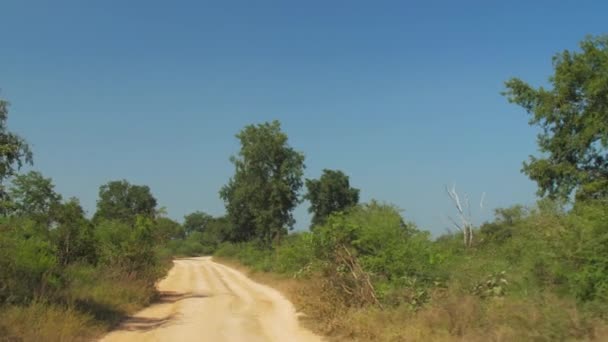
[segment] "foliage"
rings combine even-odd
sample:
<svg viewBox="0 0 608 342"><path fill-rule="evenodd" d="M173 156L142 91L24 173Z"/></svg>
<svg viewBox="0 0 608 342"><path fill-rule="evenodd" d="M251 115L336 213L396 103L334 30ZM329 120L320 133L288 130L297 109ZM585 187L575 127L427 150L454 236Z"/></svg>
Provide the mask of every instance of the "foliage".
<svg viewBox="0 0 608 342"><path fill-rule="evenodd" d="M485 242L490 241L499 242L503 242L511 237L513 233L513 227L521 223L528 214L528 209L521 205L517 205L507 208L499 208L495 210L496 219L492 222L487 222L480 227L480 232Z"/></svg>
<svg viewBox="0 0 608 342"><path fill-rule="evenodd" d="M276 272L291 275L295 277L309 276L311 271L317 267L318 260L315 254L315 235L309 232L300 232L288 235L280 245L276 247L274 264L272 269Z"/></svg>
<svg viewBox="0 0 608 342"><path fill-rule="evenodd" d="M24 163L31 163L32 156L26 141L6 129L7 103L0 100L0 208L3 215L0 219L0 340L64 341L69 340L92 340L104 331L117 324L121 319L148 304L156 294L154 283L166 272L167 259L161 260L160 247L169 240L183 237L182 225L163 217L156 218L156 201L147 186L132 186L125 181L111 182L101 187L99 204L94 223L88 220L83 209L76 198L63 202L62 196L55 192L52 180L35 171L24 174L15 174ZM9 178L13 182L7 191L2 184Z"/></svg>
<svg viewBox="0 0 608 342"><path fill-rule="evenodd" d="M181 228L180 234L168 240L167 240L162 252L168 256L195 256L212 254L222 242L226 240L231 228L230 222L224 217L214 217L200 212L196 212L186 216L186 221L183 226L178 226ZM184 235L187 225L189 233ZM157 219L157 226L161 223Z"/></svg>
<svg viewBox="0 0 608 342"><path fill-rule="evenodd" d="M61 265L65 265L76 262L88 262L94 264L97 260L97 249L93 226L85 216L84 211L79 202L75 197L57 207L55 215L57 222L57 226L51 232L51 238L55 245L58 261Z"/></svg>
<svg viewBox="0 0 608 342"><path fill-rule="evenodd" d="M507 340L586 340L601 339L608 330L601 318L605 315L607 274L606 227L608 208L603 202L578 203L571 211L565 211L559 203L543 200L532 208L518 206L496 210L496 219L475 233L480 239L471 249L463 250L459 236L448 235L432 241L429 236L404 221L394 207L376 203L364 204L330 216L325 224L310 232L291 234L272 249L264 248L254 242L243 244L222 244L216 255L223 258L233 258L257 271L269 271L298 279L291 297L315 323L318 332L336 339L357 340L493 340L498 334ZM352 288L353 282L351 271L334 251L345 245L369 277L382 307L362 303Z"/></svg>
<svg viewBox="0 0 608 342"><path fill-rule="evenodd" d="M119 221L105 221L97 227L96 231L98 240L101 247L100 258L100 262L107 265L118 267L123 270L132 275L143 274L156 270L154 266L158 263L155 251L155 244L153 232L153 220L144 216L138 216L133 227Z"/></svg>
<svg viewBox="0 0 608 342"><path fill-rule="evenodd" d="M20 136L8 130L7 124L9 103L7 101L0 99L0 200L5 201L7 195L3 185L4 181L14 175L25 164L32 164L33 160L33 155L27 142Z"/></svg>
<svg viewBox="0 0 608 342"><path fill-rule="evenodd" d="M133 185L124 179L120 181L112 181L100 187L99 192L99 199L97 203L97 210L94 216L93 220L97 222L103 220L116 220L130 224L134 224L138 216L144 216L150 218L155 217L157 201L152 194L149 187L144 185Z"/></svg>
<svg viewBox="0 0 608 342"><path fill-rule="evenodd" d="M155 240L158 244L162 244L173 240L182 239L185 237L184 227L177 222L169 218L165 217L159 217L155 219L153 227L153 235Z"/></svg>
<svg viewBox="0 0 608 342"><path fill-rule="evenodd" d="M209 222L214 218L210 215L200 211L197 211L192 213L185 216L183 225L186 236L194 232L203 232L209 224Z"/></svg>
<svg viewBox="0 0 608 342"><path fill-rule="evenodd" d="M48 240L45 230L39 228L34 221L18 218L20 219L4 219L0 224L0 303L23 303L35 298L50 295L60 285L59 276L57 272L57 259L54 246Z"/></svg>
<svg viewBox="0 0 608 342"><path fill-rule="evenodd" d="M500 297L504 296L509 283L506 278L506 271L501 272L492 274L488 276L483 280L475 284L472 290L472 293L482 298L495 297Z"/></svg>
<svg viewBox="0 0 608 342"><path fill-rule="evenodd" d="M39 172L31 171L28 173L15 176L12 181L12 185L8 191L10 203L10 212L15 215L20 216L27 216L49 227L55 219L55 211L60 204L61 196L55 192L51 178L46 178Z"/></svg>
<svg viewBox="0 0 608 342"><path fill-rule="evenodd" d="M253 239L259 239L268 246L274 241L280 240L295 223L291 212L299 202L298 194L302 184L302 178L304 166L304 156L289 146L287 135L282 132L279 121L247 126L236 136L242 145L237 157L232 156L231 160L235 167L235 174L220 191L220 197L224 200L228 217L233 225L233 230L230 237L232 241L245 241Z"/></svg>
<svg viewBox="0 0 608 342"><path fill-rule="evenodd" d="M224 216L219 217L214 217L210 220L208 222L206 227L203 231L201 235L201 243L205 245L209 246L213 249L217 248L218 245L224 241L227 241L230 233L234 229L231 224L228 218Z"/></svg>
<svg viewBox="0 0 608 342"><path fill-rule="evenodd" d="M338 245L347 246L361 261L367 270L372 272L375 276L390 280L398 279L408 275L421 275L425 273L424 269L430 260L431 246L428 234L419 232L412 224L405 223L398 210L393 206L371 202L354 208L346 213L332 215L325 225L318 227L317 235L319 240L319 249L321 257L328 257L323 253L336 249Z"/></svg>
<svg viewBox="0 0 608 342"><path fill-rule="evenodd" d="M593 301L603 303L608 303L608 206L601 202L593 202L589 203L578 203L572 214L564 218L566 229L562 232L562 236L557 245L560 252L560 256L566 263L567 271L563 272L568 281L570 290L579 300L587 302Z"/></svg>
<svg viewBox="0 0 608 342"><path fill-rule="evenodd" d="M357 204L359 200L359 189L350 187L349 177L341 171L324 169L322 175L318 180L314 179L307 179L306 182L307 193L304 198L310 201L309 213L313 214L312 221L312 227L324 223L326 219L331 213L336 212L343 211Z"/></svg>
<svg viewBox="0 0 608 342"><path fill-rule="evenodd" d="M519 105L532 115L530 124L538 125L543 129L538 138L538 146L544 157L530 157L529 162L524 163L523 171L533 180L538 183L540 195L548 195L553 198L567 198L574 191L579 199L606 198L608 192L608 36L584 39L580 44L581 52L565 50L553 58L554 74L550 79L552 89L535 88L516 78L506 82L508 100Z"/></svg>

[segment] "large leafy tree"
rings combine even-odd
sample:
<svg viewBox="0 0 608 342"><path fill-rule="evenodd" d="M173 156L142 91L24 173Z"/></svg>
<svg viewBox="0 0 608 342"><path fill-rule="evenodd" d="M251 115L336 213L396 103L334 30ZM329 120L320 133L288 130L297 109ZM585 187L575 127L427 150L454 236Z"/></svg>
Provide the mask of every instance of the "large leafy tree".
<svg viewBox="0 0 608 342"><path fill-rule="evenodd" d="M32 153L26 141L18 135L8 130L7 123L9 102L0 99L0 200L5 203L7 199L7 194L4 185L5 180L12 176L25 164L32 164ZM7 214L4 205L2 207L4 214Z"/></svg>
<svg viewBox="0 0 608 342"><path fill-rule="evenodd" d="M102 219L109 220L116 220L130 224L134 224L137 216L141 216L151 218L155 217L157 201L151 192L149 187L144 185L132 185L124 179L119 181L112 181L100 187L99 194L99 199L97 203L97 209L93 220L97 222Z"/></svg>
<svg viewBox="0 0 608 342"><path fill-rule="evenodd" d="M33 219L38 223L45 224L48 228L56 219L56 212L61 202L61 195L55 192L51 178L45 178L40 172L34 171L30 171L29 173L18 175L14 177L11 187L8 192L10 200L10 204L9 208L11 213L18 216L26 216Z"/></svg>
<svg viewBox="0 0 608 342"><path fill-rule="evenodd" d="M304 198L310 201L309 212L313 214L312 225L315 226L324 223L326 219L331 213L342 211L357 204L359 200L359 189L350 187L349 177L340 170L332 170L324 169L322 176L318 179L306 179L307 192Z"/></svg>
<svg viewBox="0 0 608 342"><path fill-rule="evenodd" d="M228 235L232 228L231 224L228 218L221 216L223 217L213 217L207 224L201 236L201 241L203 245L210 246L217 246L222 242L226 240L226 236Z"/></svg>
<svg viewBox="0 0 608 342"><path fill-rule="evenodd" d="M507 81L505 94L510 102L518 104L531 114L530 124L539 126L542 130L538 137L538 145L542 155L538 157L532 157L524 163L523 172L539 184L539 195L559 199L568 199L574 191L577 199L607 198L608 194L608 36L593 38L587 38L580 43L581 51L563 51L553 58L554 74L550 78L550 88L541 87L535 88L521 80L516 78Z"/></svg>
<svg viewBox="0 0 608 342"><path fill-rule="evenodd" d="M299 192L303 184L302 178L304 166L304 158L303 154L294 150L288 143L288 136L281 131L281 127L278 121L273 122L246 126L237 136L241 144L239 155L231 158L236 170L235 174L220 191L220 196L225 202L228 217L233 225L232 239L241 241L257 238L268 245L274 240L280 239L295 222L292 211L299 202Z"/></svg>

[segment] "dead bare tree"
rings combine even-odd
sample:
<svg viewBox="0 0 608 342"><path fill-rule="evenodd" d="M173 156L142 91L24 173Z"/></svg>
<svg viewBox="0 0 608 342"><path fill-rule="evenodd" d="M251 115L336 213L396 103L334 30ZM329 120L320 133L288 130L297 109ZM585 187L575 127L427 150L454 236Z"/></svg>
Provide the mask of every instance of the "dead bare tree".
<svg viewBox="0 0 608 342"><path fill-rule="evenodd" d="M458 216L460 223L459 223L449 215L448 218L457 229L463 233L464 246L467 248L471 247L473 243L473 229L474 227L469 200L467 195L464 196L464 204L461 200L459 195L456 190L455 185L453 185L451 189L446 186L445 188L448 195L457 209ZM485 192L481 195L480 208L483 209L483 204L485 197Z"/></svg>

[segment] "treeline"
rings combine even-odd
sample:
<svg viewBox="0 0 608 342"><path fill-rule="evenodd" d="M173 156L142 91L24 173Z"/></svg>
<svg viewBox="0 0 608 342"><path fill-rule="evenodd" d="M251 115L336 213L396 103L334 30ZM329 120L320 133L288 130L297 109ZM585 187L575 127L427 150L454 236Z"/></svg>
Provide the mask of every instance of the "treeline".
<svg viewBox="0 0 608 342"><path fill-rule="evenodd" d="M0 100L0 340L49 341L87 340L95 338L117 324L125 317L155 300L157 293L154 286L157 280L165 275L174 255L194 255L210 253L223 239L228 220L197 212L186 216L183 224L167 218L163 208L158 208L156 199L148 186L131 184L125 180L110 181L100 187L96 210L90 219L76 198L65 199L56 191L51 179L36 171L20 173L18 169L33 162L33 155L25 139L7 129L8 103Z"/></svg>
<svg viewBox="0 0 608 342"><path fill-rule="evenodd" d="M147 186L132 185L125 181L114 181L102 186L96 212L92 219L87 218L83 209L76 198L65 200L56 192L50 179L34 171L14 176L5 190L3 204L4 214L0 220L0 336L28 341L58 341L91 339L111 328L127 315L149 304L156 297L155 282L167 272L173 252L168 243L185 236L182 225L163 216L161 211L156 208L156 201Z"/></svg>

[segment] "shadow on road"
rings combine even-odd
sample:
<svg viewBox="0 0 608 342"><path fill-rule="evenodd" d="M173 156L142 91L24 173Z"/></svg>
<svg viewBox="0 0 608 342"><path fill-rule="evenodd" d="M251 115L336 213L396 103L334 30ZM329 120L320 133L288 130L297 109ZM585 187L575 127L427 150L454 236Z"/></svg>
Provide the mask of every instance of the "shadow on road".
<svg viewBox="0 0 608 342"><path fill-rule="evenodd" d="M165 291L160 293L160 295L156 303L164 304L169 303L174 303L183 300L195 298L206 298L210 296L204 294L190 293L181 293L170 291Z"/></svg>
<svg viewBox="0 0 608 342"><path fill-rule="evenodd" d="M175 315L171 315L163 318L153 318L137 317L133 317L128 319L122 324L118 330L135 331L146 331L151 330L170 324L175 317Z"/></svg>
<svg viewBox="0 0 608 342"><path fill-rule="evenodd" d="M131 331L147 331L166 326L175 323L178 315L176 314L172 314L165 317L159 318L137 317L130 317L125 319L116 330ZM165 291L160 293L159 298L152 304L172 304L184 300L196 298L203 298L210 297L204 294L190 293L181 293L170 291Z"/></svg>

